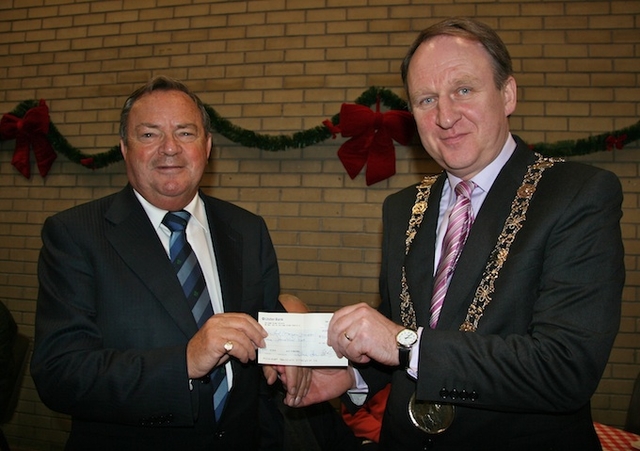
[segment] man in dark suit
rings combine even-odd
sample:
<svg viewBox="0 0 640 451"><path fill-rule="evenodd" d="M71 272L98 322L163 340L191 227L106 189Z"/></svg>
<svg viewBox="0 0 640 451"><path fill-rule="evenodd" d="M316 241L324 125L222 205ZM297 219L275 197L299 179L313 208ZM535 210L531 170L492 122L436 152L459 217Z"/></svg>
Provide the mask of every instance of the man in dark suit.
<svg viewBox="0 0 640 451"><path fill-rule="evenodd" d="M381 449L581 451L601 449L592 424L589 404L607 362L618 329L624 272L620 226L622 193L615 174L589 166L542 158L509 132L508 117L516 107L516 86L507 49L496 33L481 22L452 18L423 31L410 49L401 67L409 101L424 148L446 171L388 197L383 206L384 225L380 282L382 301L378 311L363 303L338 310L330 323L328 340L338 354L348 356L354 368L343 370L314 370L312 388L304 403L334 396L345 389L353 410L391 381L392 386L381 430ZM439 270L450 249L456 223L467 227L466 233L452 273ZM440 271L448 284L443 303L438 303ZM463 192L453 189L465 180Z"/></svg>
<svg viewBox="0 0 640 451"><path fill-rule="evenodd" d="M279 275L275 252L264 219L229 203L202 194L198 187L208 160L212 143L210 119L202 102L182 82L159 76L132 94L123 107L120 127L121 147L130 183L118 193L63 212L46 219L42 234L43 242L38 271L40 286L36 316L36 337L31 372L43 402L52 409L72 416L72 427L66 450L166 450L257 449L259 440L258 393L263 370L256 363L256 349L264 345L265 332L255 319L259 310L284 310L278 303ZM183 210L190 214L185 231L207 285L195 296L210 295L204 306L216 312L199 328L173 264L173 233L164 223L165 214ZM285 401L293 406L305 388L305 371L286 367L283 374L289 382ZM225 368L228 396L218 420L213 409L214 375ZM279 376L272 367L263 368L269 384Z"/></svg>

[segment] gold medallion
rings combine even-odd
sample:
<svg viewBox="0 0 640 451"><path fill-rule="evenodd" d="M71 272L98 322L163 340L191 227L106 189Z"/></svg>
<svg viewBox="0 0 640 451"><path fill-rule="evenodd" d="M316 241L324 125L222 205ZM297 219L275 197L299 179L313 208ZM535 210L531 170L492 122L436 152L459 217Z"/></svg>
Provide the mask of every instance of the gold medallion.
<svg viewBox="0 0 640 451"><path fill-rule="evenodd" d="M455 406L448 404L435 403L427 401L417 401L414 393L411 398L408 405L408 412L412 422L419 429L429 434L438 434L444 432L453 422L455 415Z"/></svg>

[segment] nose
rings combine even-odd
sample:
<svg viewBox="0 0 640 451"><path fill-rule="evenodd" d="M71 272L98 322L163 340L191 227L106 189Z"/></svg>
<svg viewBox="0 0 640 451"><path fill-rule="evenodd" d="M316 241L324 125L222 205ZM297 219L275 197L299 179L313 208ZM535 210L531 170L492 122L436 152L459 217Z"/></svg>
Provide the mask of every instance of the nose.
<svg viewBox="0 0 640 451"><path fill-rule="evenodd" d="M166 155L173 155L177 153L179 149L179 143L177 139L171 134L164 135L164 137L159 148L159 152Z"/></svg>
<svg viewBox="0 0 640 451"><path fill-rule="evenodd" d="M448 129L452 128L459 119L460 115L454 103L450 99L442 98L438 100L436 119L436 124L440 127L444 129Z"/></svg>

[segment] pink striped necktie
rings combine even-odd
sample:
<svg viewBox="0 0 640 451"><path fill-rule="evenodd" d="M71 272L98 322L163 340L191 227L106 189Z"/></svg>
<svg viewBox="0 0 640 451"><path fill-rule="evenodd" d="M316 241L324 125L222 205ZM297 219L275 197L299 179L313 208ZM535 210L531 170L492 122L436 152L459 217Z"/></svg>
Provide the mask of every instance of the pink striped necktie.
<svg viewBox="0 0 640 451"><path fill-rule="evenodd" d="M471 181L461 181L455 186L456 200L450 214L447 228L442 245L442 251L434 282L434 289L431 303L429 324L431 328L436 328L450 280L455 268L459 256L473 222L473 213L471 205L471 195L476 185Z"/></svg>

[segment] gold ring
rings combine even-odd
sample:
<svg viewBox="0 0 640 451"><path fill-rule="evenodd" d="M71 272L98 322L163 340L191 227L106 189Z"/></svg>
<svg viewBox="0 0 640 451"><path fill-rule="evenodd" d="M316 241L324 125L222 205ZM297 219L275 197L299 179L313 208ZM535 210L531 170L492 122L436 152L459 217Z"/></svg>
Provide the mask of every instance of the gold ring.
<svg viewBox="0 0 640 451"><path fill-rule="evenodd" d="M226 353L232 352L234 345L232 341L227 341L223 346Z"/></svg>
<svg viewBox="0 0 640 451"><path fill-rule="evenodd" d="M352 339L345 330L344 335L344 336L348 341L352 341Z"/></svg>

